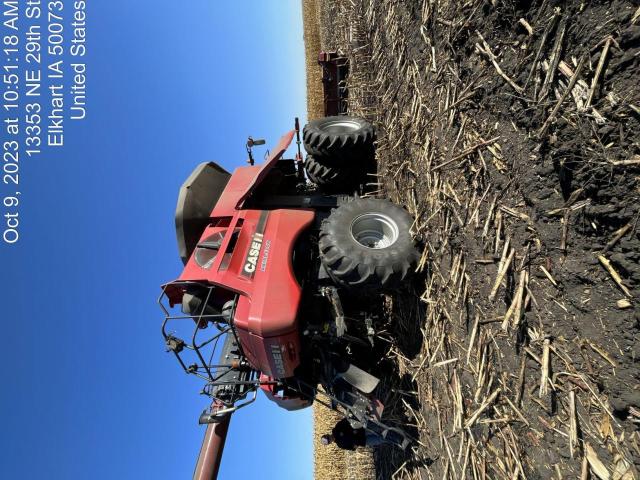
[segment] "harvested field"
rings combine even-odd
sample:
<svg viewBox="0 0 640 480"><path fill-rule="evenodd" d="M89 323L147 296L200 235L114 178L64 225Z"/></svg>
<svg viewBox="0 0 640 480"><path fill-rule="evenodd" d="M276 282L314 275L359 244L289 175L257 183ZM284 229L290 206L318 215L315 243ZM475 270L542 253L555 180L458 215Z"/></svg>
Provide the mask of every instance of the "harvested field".
<svg viewBox="0 0 640 480"><path fill-rule="evenodd" d="M320 436L326 433L331 433L331 429L341 417L337 414L320 405L316 402L313 407L314 435L313 441L314 449L314 468L315 478L331 480L343 478L348 466L348 460L346 452L333 445L323 446L320 442Z"/></svg>
<svg viewBox="0 0 640 480"><path fill-rule="evenodd" d="M324 446L320 444L320 436L326 433L330 433L335 424L343 417L316 403L313 408L314 426L314 478L322 480L350 480L375 479L375 469L372 457L372 452L368 449L359 449L354 452L347 452L333 445Z"/></svg>
<svg viewBox="0 0 640 480"><path fill-rule="evenodd" d="M324 102L322 80L322 70L317 62L319 53L322 49L321 45L320 28L320 4L321 0L302 0L303 20L303 32L305 48L305 60L307 92L307 118L310 120L324 116Z"/></svg>
<svg viewBox="0 0 640 480"><path fill-rule="evenodd" d="M324 446L320 445L320 436L331 432L332 428L342 417L316 402L313 406L314 436L314 477L320 480L366 480L375 478L375 468L371 449L360 448L354 453L348 453L338 448L334 445ZM319 52L323 50L330 51L336 49L326 31L321 31L322 24L318 19L332 16L335 12L326 10L332 6L320 0L302 0L303 10L307 95L307 116L309 120L324 116L324 100L322 82L322 71L317 62Z"/></svg>
<svg viewBox="0 0 640 480"><path fill-rule="evenodd" d="M640 290L640 233L640 8L631 1L590 2L541 0L532 2L345 0L324 0L320 11L336 11L338 15L322 15L321 36L331 39L350 59L349 112L369 118L378 128L377 161L381 184L380 194L405 205L416 217L413 233L426 247L414 284L389 299L385 325L381 325L377 348L384 353L375 372L385 372L381 396L388 422L401 424L419 440L407 453L380 447L375 453L378 478L566 478L637 479L640 466L640 313L636 306Z"/></svg>
<svg viewBox="0 0 640 480"><path fill-rule="evenodd" d="M319 443L321 435L330 433L333 427L342 417L316 402L313 406L314 438L314 477L323 480L363 480L375 478L375 471L373 463L372 453L371 449L361 449L351 455L333 445L324 446ZM302 0L303 13L307 93L307 116L309 120L324 116L324 101L322 81L322 71L317 62L319 52L324 49L331 50L322 43L321 39L319 18L325 13L321 11L324 4L319 0Z"/></svg>

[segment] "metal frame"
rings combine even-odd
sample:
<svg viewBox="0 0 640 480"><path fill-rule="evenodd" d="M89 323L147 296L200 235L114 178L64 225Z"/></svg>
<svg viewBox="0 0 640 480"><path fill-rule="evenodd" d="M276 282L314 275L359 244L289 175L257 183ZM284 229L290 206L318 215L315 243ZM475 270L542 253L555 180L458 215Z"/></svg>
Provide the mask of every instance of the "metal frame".
<svg viewBox="0 0 640 480"><path fill-rule="evenodd" d="M296 383L301 387L308 388L313 394L314 400L332 411L339 412L335 406L340 406L344 410L343 415L350 423L355 423L362 426L365 430L378 435L388 442L395 445L404 450L412 442L418 441L400 428L388 426L374 416L368 414L365 410L356 408L348 403L341 400L327 391L318 389L296 378ZM359 400L368 399L366 396L359 397L352 392L344 391L345 394L354 397L354 406ZM306 396L310 395L304 393L302 388L297 388L288 384L288 386L302 395ZM322 401L321 396L326 397L330 402ZM391 434L396 435L396 439L390 438Z"/></svg>
<svg viewBox="0 0 640 480"><path fill-rule="evenodd" d="M241 359L246 359L245 355L233 324L233 320L239 295L235 295L233 299L233 306L229 317L222 314L205 314L206 308L211 297L212 291L216 288L222 288L215 285L189 281L176 281L166 285L158 299L158 303L164 314L164 320L162 326L162 334L167 344L172 340L181 341L180 348L168 348L175 356L185 373L197 376L207 382L202 392L225 407L216 411L216 415L222 415L233 412L255 401L257 394L257 389L263 382L259 382L259 373L251 368L248 381L229 381L223 380L224 376L234 369L233 365L212 363L214 356L219 349L219 341L225 335L233 335L240 353ZM175 307L168 306L164 303L168 296L166 291L169 286L183 286L186 292L191 288L207 292L199 312L191 315L184 314L178 315L172 315L170 309ZM190 343L167 332L167 326L170 321L186 321L194 322L194 327ZM238 398L231 402L225 401L215 396L215 387L227 385L247 386L247 390ZM180 353L185 349L195 353L200 364L195 367L187 366ZM205 329L199 328L205 321L208 326L211 321L218 331L202 341L199 337ZM241 400L251 392L255 393L252 398L238 405L234 404L235 400ZM205 357L204 347L208 347L212 350L207 361Z"/></svg>
<svg viewBox="0 0 640 480"><path fill-rule="evenodd" d="M170 348L185 372L204 379L207 383L202 391L214 400L209 415L209 420L218 419L256 401L259 385L282 384L276 381L260 382L258 370L250 369L249 380L240 381L227 381L222 378L235 367L231 365L211 363L221 337L226 334L234 335L241 359L246 359L233 324L236 305L239 296L235 294L230 318L220 314L204 314L213 290L219 286L190 281L176 281L164 287L158 302L165 316L162 326L162 335L167 343L174 339L182 342L179 348ZM342 399L336 396L337 392L323 391L299 379L291 379L283 384L297 392L303 398L311 398L333 411L339 406L343 411L343 415L355 425L360 425L367 430L377 434L404 449L412 438L400 429L388 426L366 411L367 396L345 390L340 392ZM172 315L168 309L163 302L168 296L166 291L169 285L176 286L183 286L187 292L190 288L208 291L198 314L188 315ZM195 322L190 344L167 332L167 323L176 320ZM215 396L215 388L226 385L246 386L247 390L243 392L230 403ZM203 320L207 322L212 321L218 331L198 344L198 334L206 329L199 328ZM186 365L181 355L183 349L192 350L196 355L201 364L195 369ZM207 363L202 349L208 346L212 349ZM244 400L249 393L254 393L250 398L237 404L234 402ZM391 432L396 435L396 440L387 438ZM353 402L346 401L345 395L352 398ZM218 404L222 408L215 408Z"/></svg>

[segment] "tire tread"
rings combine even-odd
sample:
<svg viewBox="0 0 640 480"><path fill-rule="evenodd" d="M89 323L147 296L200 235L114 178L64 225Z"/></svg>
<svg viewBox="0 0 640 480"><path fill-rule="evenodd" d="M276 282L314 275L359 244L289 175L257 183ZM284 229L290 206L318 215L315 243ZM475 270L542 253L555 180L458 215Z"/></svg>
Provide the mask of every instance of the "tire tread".
<svg viewBox="0 0 640 480"><path fill-rule="evenodd" d="M331 278L340 286L351 288L364 287L375 289L385 289L397 287L409 277L420 257L409 231L413 220L407 211L387 200L366 198L357 198L335 209L328 218L323 221L320 232L319 245L321 259ZM377 211L385 213L397 223L399 230L399 236L395 243L389 247L377 250L369 249L361 245L352 238L350 230L352 221L360 214Z"/></svg>

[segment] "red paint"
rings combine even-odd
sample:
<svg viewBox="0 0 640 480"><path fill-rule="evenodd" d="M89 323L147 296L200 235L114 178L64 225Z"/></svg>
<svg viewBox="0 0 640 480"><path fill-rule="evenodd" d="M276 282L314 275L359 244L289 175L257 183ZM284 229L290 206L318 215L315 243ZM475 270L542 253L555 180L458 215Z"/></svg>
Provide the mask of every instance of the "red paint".
<svg viewBox="0 0 640 480"><path fill-rule="evenodd" d="M238 167L234 172L226 187L211 214L212 218L233 216L236 209L242 208L244 202L266 176L269 171L282 156L290 144L295 134L294 129L283 136L264 164L260 166L252 166Z"/></svg>
<svg viewBox="0 0 640 480"><path fill-rule="evenodd" d="M278 404L280 407L290 411L298 410L310 406L313 400L311 400L300 397L298 393L293 391L289 391L285 388L280 387L273 383L273 378L265 374L261 374L260 379L261 384L260 387L264 394L272 401Z"/></svg>
<svg viewBox="0 0 640 480"><path fill-rule="evenodd" d="M251 193L260 183L266 176L268 172L282 156L288 147L290 145L295 134L295 130L292 130L283 136L276 147L270 154L270 155L253 178L243 194L236 204L236 208L242 208L244 201L249 197Z"/></svg>
<svg viewBox="0 0 640 480"><path fill-rule="evenodd" d="M264 178L290 144L295 132L291 131L281 139L277 147L262 166L242 167L235 170L220 199L211 214L212 225L204 230L201 240L206 239L215 232L225 231L224 238L216 256L209 268L203 268L195 262L195 252L189 260L178 280L211 284L240 295L234 319L237 332L248 359L253 367L275 378L285 378L293 375L293 371L299 364L300 341L298 332L297 317L301 294L301 289L294 276L292 262L294 246L297 238L314 220L313 210L283 209L269 211L262 235L259 239L259 252L257 256L251 254L251 250L256 248L256 233L263 210L242 210L243 203ZM180 284L167 285L166 292L172 304L179 304L184 293ZM254 263L247 267L248 256L253 256ZM235 231L237 235L234 248L231 242ZM245 269L253 266L254 270L249 275ZM226 296L216 288L215 295Z"/></svg>
<svg viewBox="0 0 640 480"><path fill-rule="evenodd" d="M237 332L238 336L248 360L252 365L262 372L274 378L285 378L293 376L294 370L300 363L300 343L298 331L294 331L287 334L275 337L263 337L253 334L249 331L237 328ZM274 360L274 348L278 349L283 363L280 370ZM289 356L288 351L288 346L289 342L293 346L294 356Z"/></svg>

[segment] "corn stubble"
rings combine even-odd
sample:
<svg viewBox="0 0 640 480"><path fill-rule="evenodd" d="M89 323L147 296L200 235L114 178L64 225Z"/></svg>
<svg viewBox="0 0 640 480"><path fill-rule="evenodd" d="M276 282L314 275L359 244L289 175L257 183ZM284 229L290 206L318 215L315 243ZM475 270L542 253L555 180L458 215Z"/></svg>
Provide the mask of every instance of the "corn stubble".
<svg viewBox="0 0 640 480"><path fill-rule="evenodd" d="M315 14L321 40L340 50L350 59L349 113L367 118L378 127L377 154L380 188L377 194L405 205L416 218L412 232L426 244L410 294L388 298L388 330L377 340L388 345L387 357L394 365L383 379L383 399L389 414L419 439L409 452L379 448L374 454L377 473L366 478L386 479L585 478L637 479L640 454L640 409L627 405L622 415L615 410L603 384L629 384L629 372L619 364L626 359L630 336L602 336L609 320L635 307L639 288L609 259L622 241L628 244L637 236L637 216L608 230L583 214L599 198L587 196L587 182L601 174L627 176L635 185L622 200L631 212L638 197L637 157L614 142L602 144L602 125L615 124L609 138L629 136L637 146L639 139L633 128L622 133L640 112L638 87L618 88L609 58L626 48L624 31L634 32L640 22L640 8L625 6L629 12L605 12L602 31L575 25L589 25L578 2L566 2L565 11L546 1L536 2L512 22L513 37L508 43L496 35L497 25L483 20L497 11L503 29L511 12L504 2L420 0L411 4L389 0L304 0L305 22ZM560 148L557 136L568 132L580 136L583 145L593 145L571 172L577 180L567 194L541 216L538 208L525 200L520 182L542 162L542 155ZM346 478L352 458L317 445L317 439L336 423L324 409L314 411L317 479ZM573 288L572 275L561 267L578 261L593 283ZM497 122L486 105L495 98L519 99ZM533 119L527 130L513 112L522 106ZM580 229L587 229L600 243L589 246ZM307 62L315 63L317 47L307 44ZM560 182L567 168L559 155ZM584 48L574 39L589 38ZM580 328L591 321L592 330ZM590 261L580 250L589 250Z"/></svg>

